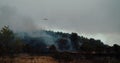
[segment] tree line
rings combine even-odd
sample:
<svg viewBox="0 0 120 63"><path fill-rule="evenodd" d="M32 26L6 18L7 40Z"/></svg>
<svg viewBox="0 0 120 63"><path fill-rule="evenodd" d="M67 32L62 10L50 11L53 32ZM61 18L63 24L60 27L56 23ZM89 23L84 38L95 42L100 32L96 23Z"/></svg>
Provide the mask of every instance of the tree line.
<svg viewBox="0 0 120 63"><path fill-rule="evenodd" d="M110 54L114 54L118 57L120 57L120 46L117 44L112 45L114 46L110 46L105 44L100 40L96 40L92 38L89 39L85 37L81 36L80 36L76 33L70 33L72 34L60 32L56 32L44 30L44 32L50 35L55 38L55 40L54 44L50 45L48 45L46 44L44 39L42 37L38 37L36 38L35 36L35 38L27 36L27 34L23 37L25 38L18 37L17 34L12 31L8 26L4 26L0 31L0 55L13 55L18 54L25 53L33 55L36 55L49 54L63 52L71 52L86 53L86 54L89 53L95 53L93 54L97 53Z"/></svg>

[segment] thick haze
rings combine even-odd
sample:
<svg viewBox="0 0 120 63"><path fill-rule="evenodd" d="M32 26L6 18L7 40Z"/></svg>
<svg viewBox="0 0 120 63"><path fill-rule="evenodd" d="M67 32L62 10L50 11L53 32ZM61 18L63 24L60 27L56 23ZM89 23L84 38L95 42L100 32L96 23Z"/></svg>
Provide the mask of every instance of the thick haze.
<svg viewBox="0 0 120 63"><path fill-rule="evenodd" d="M65 32L76 32L80 34L78 35L82 35L89 38L92 37L97 39L101 39L105 44L113 45L112 44L116 43L120 45L120 0L0 0L0 28L5 25L9 25L15 30L34 30L43 28L57 31L57 30L61 30Z"/></svg>

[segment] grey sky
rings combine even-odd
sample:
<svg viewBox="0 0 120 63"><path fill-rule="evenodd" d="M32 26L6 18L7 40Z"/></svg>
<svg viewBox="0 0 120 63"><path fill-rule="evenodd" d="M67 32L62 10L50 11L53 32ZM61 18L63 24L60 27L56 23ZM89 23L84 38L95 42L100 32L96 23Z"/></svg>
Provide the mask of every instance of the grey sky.
<svg viewBox="0 0 120 63"><path fill-rule="evenodd" d="M97 39L101 39L103 42L111 45L115 43L120 44L120 7L120 0L0 0L0 27L4 25L9 24L16 29L39 29L44 28L54 30L61 30L69 32L77 32L81 35L83 35L87 37L92 37ZM49 20L44 20L42 19L46 18Z"/></svg>

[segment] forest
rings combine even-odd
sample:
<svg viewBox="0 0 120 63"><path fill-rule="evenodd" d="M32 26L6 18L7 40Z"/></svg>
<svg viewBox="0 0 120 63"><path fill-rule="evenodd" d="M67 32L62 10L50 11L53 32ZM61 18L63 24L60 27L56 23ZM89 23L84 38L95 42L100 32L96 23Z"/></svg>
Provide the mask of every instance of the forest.
<svg viewBox="0 0 120 63"><path fill-rule="evenodd" d="M28 32L14 32L8 27L10 26L4 26L0 31L0 57L9 56L9 57L13 57L22 54L27 54L31 56L49 56L55 58L56 60L60 60L61 59L65 61L69 61L75 59L79 59L83 58L83 57L87 59L103 57L111 57L116 59L120 59L120 45L116 44L112 45L114 46L108 46L110 45L104 44L101 40L97 40L93 38L88 39L87 37L80 36L76 33L74 32L70 34L70 33L59 32L55 32L50 30L44 30Z"/></svg>

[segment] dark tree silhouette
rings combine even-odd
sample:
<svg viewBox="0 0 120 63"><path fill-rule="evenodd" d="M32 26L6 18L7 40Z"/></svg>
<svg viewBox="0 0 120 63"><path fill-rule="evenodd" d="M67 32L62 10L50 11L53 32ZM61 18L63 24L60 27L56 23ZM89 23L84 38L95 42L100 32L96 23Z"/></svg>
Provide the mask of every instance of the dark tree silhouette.
<svg viewBox="0 0 120 63"><path fill-rule="evenodd" d="M7 54L11 52L12 52L11 47L11 43L13 43L14 39L14 32L13 34L12 30L10 30L8 26L4 26L0 31L0 36L1 34L0 38L0 42L1 48L2 53L7 53Z"/></svg>
<svg viewBox="0 0 120 63"><path fill-rule="evenodd" d="M80 47L78 37L77 33L72 33L70 37L72 45L73 45L73 49L74 48L77 50L79 50Z"/></svg>
<svg viewBox="0 0 120 63"><path fill-rule="evenodd" d="M113 47L115 52L116 58L120 59L120 46L116 44L114 44Z"/></svg>
<svg viewBox="0 0 120 63"><path fill-rule="evenodd" d="M53 54L57 52L57 49L55 45L51 45L49 48L50 53L54 53Z"/></svg>
<svg viewBox="0 0 120 63"><path fill-rule="evenodd" d="M0 31L0 53L2 54L6 54L10 55L15 53L19 53L23 51L22 48L23 50L24 44L21 40L22 39L17 38L11 29L10 30L8 26L4 26Z"/></svg>
<svg viewBox="0 0 120 63"><path fill-rule="evenodd" d="M66 51L70 49L69 41L65 38L60 38L62 39L58 39L57 42L57 43L59 50L64 51Z"/></svg>

